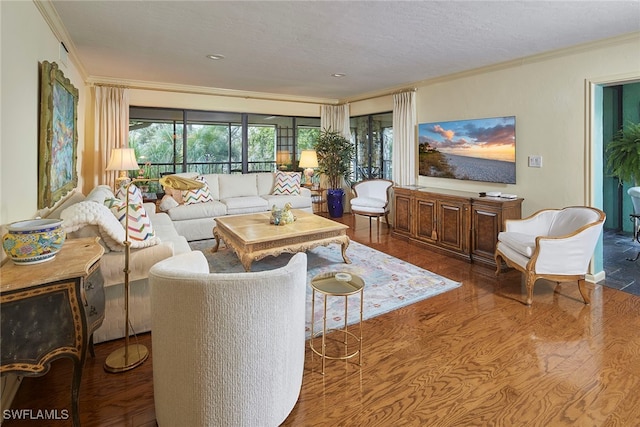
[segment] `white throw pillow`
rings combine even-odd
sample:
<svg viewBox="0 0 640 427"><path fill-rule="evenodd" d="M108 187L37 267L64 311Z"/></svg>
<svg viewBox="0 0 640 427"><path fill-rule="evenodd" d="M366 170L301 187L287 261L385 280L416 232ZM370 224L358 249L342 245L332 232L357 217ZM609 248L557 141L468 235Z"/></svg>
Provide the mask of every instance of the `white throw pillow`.
<svg viewBox="0 0 640 427"><path fill-rule="evenodd" d="M167 194L163 198L159 206L160 210L164 212L168 211L171 209L180 205L172 196Z"/></svg>

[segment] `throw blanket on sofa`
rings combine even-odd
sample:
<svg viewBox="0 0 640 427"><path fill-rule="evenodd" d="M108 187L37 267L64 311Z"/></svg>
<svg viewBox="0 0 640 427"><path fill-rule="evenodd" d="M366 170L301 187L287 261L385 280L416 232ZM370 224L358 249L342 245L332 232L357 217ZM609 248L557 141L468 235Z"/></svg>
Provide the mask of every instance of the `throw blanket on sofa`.
<svg viewBox="0 0 640 427"><path fill-rule="evenodd" d="M116 251L124 251L125 230L122 225L110 210L110 209L103 205L92 201L83 201L73 205L61 212L60 217L63 221L62 228L68 233L76 231L88 225L95 225L99 227L100 236L111 250ZM152 246L160 243L160 239L154 236L142 241L131 240L131 248L140 248Z"/></svg>

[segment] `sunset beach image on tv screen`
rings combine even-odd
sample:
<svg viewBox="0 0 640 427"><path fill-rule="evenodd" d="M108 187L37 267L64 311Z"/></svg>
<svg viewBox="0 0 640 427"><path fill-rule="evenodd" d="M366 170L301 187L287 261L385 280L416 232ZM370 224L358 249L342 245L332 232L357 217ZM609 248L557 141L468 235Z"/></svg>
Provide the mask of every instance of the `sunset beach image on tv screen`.
<svg viewBox="0 0 640 427"><path fill-rule="evenodd" d="M418 144L419 166L419 175L425 176L500 183L515 184L516 180L515 145L515 116L440 122L419 124Z"/></svg>

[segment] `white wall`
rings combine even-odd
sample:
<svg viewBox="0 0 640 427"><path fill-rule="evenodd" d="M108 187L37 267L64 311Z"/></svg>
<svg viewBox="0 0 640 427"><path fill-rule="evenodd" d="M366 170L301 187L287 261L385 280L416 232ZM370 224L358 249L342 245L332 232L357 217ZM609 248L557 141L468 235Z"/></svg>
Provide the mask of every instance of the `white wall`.
<svg viewBox="0 0 640 427"><path fill-rule="evenodd" d="M0 1L1 37L1 62L0 148L0 224L12 222L32 217L37 210L38 188L38 163L39 63L45 60L57 63L64 74L79 91L78 120L78 165L82 160L84 125L84 105L85 93L83 80L69 60L66 67L59 60L59 42L32 1Z"/></svg>
<svg viewBox="0 0 640 427"><path fill-rule="evenodd" d="M458 181L439 178L419 177L419 184L424 185L472 191L499 191L516 194L525 198L522 214L527 215L543 208L587 204L588 158L587 96L586 81L602 76L613 76L635 72L640 79L640 35L611 44L606 44L560 56L550 55L523 62L521 65L418 87L417 102L418 123L502 116L516 116L516 185L506 185ZM528 155L543 156L543 168L528 168Z"/></svg>
<svg viewBox="0 0 640 427"><path fill-rule="evenodd" d="M219 96L202 94L193 94L174 92L164 92L141 89L129 89L130 105L189 109L211 111L220 111L280 115L288 115L304 117L320 117L320 104L301 102L292 102Z"/></svg>

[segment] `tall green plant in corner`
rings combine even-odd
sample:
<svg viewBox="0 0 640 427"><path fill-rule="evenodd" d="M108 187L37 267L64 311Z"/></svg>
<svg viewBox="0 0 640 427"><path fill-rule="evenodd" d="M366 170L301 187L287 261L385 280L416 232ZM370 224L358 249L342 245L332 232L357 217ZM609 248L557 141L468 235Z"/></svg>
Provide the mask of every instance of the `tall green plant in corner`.
<svg viewBox="0 0 640 427"><path fill-rule="evenodd" d="M315 145L315 149L318 157L319 172L327 176L330 189L337 189L341 187L341 178L344 178L345 182L349 185L351 174L351 165L355 155L355 149L354 144L339 133L330 129L323 129L320 133L317 141Z"/></svg>
<svg viewBox="0 0 640 427"><path fill-rule="evenodd" d="M339 133L330 129L323 129L320 133L317 141L315 147L318 159L319 172L327 176L329 188L327 190L327 205L330 216L336 218L343 216L343 206L344 190L340 187L342 178L349 185L352 171L351 167L355 154L355 147L353 143Z"/></svg>
<svg viewBox="0 0 640 427"><path fill-rule="evenodd" d="M607 162L607 169L622 182L628 183L638 187L640 180L640 123L635 123L629 122L619 131L615 135L613 140L606 146Z"/></svg>

